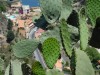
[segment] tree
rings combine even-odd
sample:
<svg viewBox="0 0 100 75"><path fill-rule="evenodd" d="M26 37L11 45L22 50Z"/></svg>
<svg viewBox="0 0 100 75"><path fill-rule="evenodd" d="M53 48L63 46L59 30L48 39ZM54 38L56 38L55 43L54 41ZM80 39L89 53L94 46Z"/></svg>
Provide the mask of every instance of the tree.
<svg viewBox="0 0 100 75"><path fill-rule="evenodd" d="M2 5L0 5L0 11L6 11L6 7Z"/></svg>
<svg viewBox="0 0 100 75"><path fill-rule="evenodd" d="M32 70L34 75L46 75L45 72L45 70L43 69L41 64L39 63L41 62L35 61L32 66Z"/></svg>
<svg viewBox="0 0 100 75"><path fill-rule="evenodd" d="M0 0L0 11L5 12L6 10L6 8L8 5L6 1Z"/></svg>
<svg viewBox="0 0 100 75"><path fill-rule="evenodd" d="M7 37L7 42L10 43L15 37L14 33L12 32L14 31L8 30Z"/></svg>
<svg viewBox="0 0 100 75"><path fill-rule="evenodd" d="M13 24L13 22L9 19L8 18L8 23L7 28L8 30L12 30Z"/></svg>

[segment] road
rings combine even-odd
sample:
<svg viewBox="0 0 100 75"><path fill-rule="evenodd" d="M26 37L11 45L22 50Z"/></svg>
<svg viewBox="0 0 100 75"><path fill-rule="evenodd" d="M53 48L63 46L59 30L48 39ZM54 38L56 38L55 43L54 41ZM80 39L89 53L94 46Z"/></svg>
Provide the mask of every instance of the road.
<svg viewBox="0 0 100 75"><path fill-rule="evenodd" d="M46 69L47 67L43 58L38 48L34 51L34 53L33 54L36 60L40 62L43 68ZM38 28L36 27L35 27L30 31L29 35L29 39L34 39L34 34Z"/></svg>

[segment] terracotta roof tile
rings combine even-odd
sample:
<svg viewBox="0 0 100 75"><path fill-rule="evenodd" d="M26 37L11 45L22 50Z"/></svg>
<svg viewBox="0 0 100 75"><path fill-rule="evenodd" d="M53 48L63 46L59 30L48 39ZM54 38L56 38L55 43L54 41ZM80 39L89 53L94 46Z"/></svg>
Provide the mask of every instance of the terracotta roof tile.
<svg viewBox="0 0 100 75"><path fill-rule="evenodd" d="M44 30L40 28L35 32L35 37L38 38L40 38L38 37L42 35L41 34L46 30Z"/></svg>
<svg viewBox="0 0 100 75"><path fill-rule="evenodd" d="M17 20L18 26L18 28L24 28L25 22L24 20Z"/></svg>
<svg viewBox="0 0 100 75"><path fill-rule="evenodd" d="M56 68L62 69L62 61L61 60L57 60L56 64L55 65Z"/></svg>

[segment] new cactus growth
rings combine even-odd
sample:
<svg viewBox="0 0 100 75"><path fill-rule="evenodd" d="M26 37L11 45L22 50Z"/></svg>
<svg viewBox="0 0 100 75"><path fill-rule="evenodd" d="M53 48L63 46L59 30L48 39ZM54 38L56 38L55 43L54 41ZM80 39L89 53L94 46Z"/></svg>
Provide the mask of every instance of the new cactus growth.
<svg viewBox="0 0 100 75"><path fill-rule="evenodd" d="M45 40L43 44L43 56L45 60L47 65L49 68L53 68L54 66L54 65L59 57L60 53L60 46L58 41L54 38L49 38Z"/></svg>

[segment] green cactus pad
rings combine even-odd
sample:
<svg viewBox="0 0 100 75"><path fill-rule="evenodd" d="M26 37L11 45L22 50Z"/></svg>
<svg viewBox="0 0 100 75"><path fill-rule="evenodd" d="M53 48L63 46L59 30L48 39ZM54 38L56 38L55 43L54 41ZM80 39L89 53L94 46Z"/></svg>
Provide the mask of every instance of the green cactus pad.
<svg viewBox="0 0 100 75"><path fill-rule="evenodd" d="M62 18L61 25L61 32L63 40L64 45L66 50L66 53L71 57L72 54L71 43L70 33L69 33L67 24L65 20L63 19Z"/></svg>
<svg viewBox="0 0 100 75"><path fill-rule="evenodd" d="M60 20L63 19L65 19L66 20L70 15L73 9L72 4L73 0L62 0L62 5L61 9L62 7L61 13Z"/></svg>
<svg viewBox="0 0 100 75"><path fill-rule="evenodd" d="M86 0L86 6L85 10L86 8L86 13L88 17L89 17L91 21L93 26L95 27L96 23L96 20L99 16L100 18L100 0Z"/></svg>
<svg viewBox="0 0 100 75"><path fill-rule="evenodd" d="M36 40L23 40L19 42L14 45L13 48L14 55L19 58L22 58L30 56L33 52L38 46L39 42Z"/></svg>
<svg viewBox="0 0 100 75"><path fill-rule="evenodd" d="M87 47L88 43L88 39L89 35L88 26L86 22L86 17L80 13L79 16L79 25L80 37L80 42L81 50L85 50Z"/></svg>
<svg viewBox="0 0 100 75"><path fill-rule="evenodd" d="M81 50L77 50L75 51L76 57L76 66L75 75L95 75L94 72L94 68L93 70L92 64L89 58L85 52Z"/></svg>
<svg viewBox="0 0 100 75"><path fill-rule="evenodd" d="M52 23L56 21L59 17L61 12L61 2L63 1L59 0L39 0L41 9L44 16L48 22L48 23Z"/></svg>
<svg viewBox="0 0 100 75"><path fill-rule="evenodd" d="M43 56L45 60L47 65L50 69L54 67L54 65L59 57L60 51L60 46L58 41L54 38L49 38L45 40L43 44Z"/></svg>

